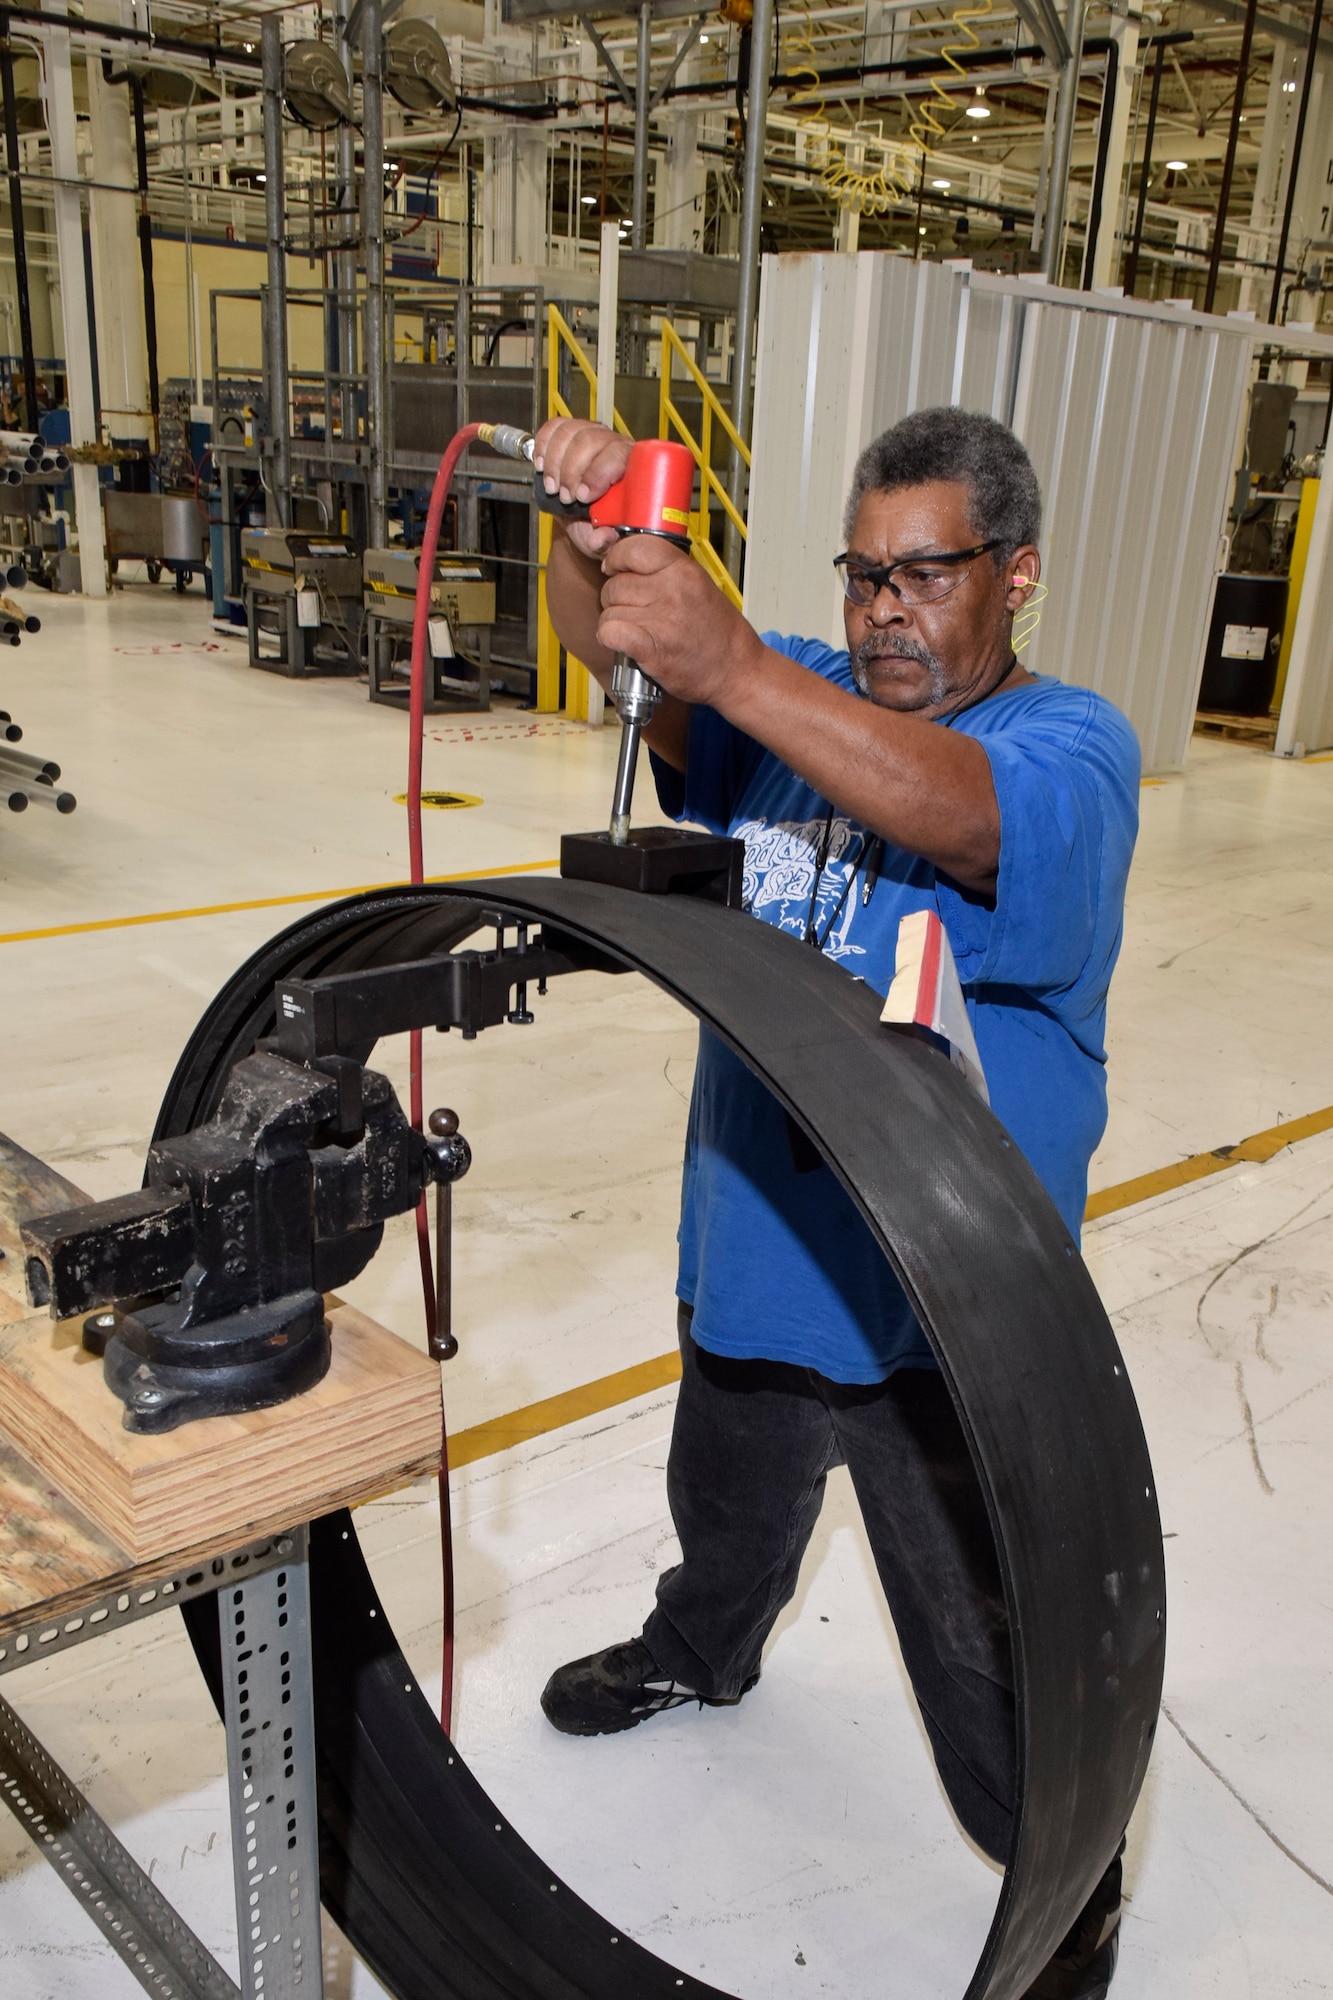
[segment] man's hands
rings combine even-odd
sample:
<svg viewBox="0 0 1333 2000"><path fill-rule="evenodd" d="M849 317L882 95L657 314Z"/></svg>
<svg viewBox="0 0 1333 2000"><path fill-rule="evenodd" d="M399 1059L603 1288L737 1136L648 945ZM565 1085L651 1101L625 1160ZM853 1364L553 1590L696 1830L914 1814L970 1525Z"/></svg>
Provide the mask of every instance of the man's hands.
<svg viewBox="0 0 1333 2000"><path fill-rule="evenodd" d="M764 648L757 634L687 554L659 537L557 522L547 573L547 603L561 640L607 686L615 653L624 652L668 692L644 735L648 746L679 772L687 767L692 705L710 706L785 762L818 792L886 840L931 861L963 886L988 894L996 879L1000 839L999 816L987 754L976 740L915 716L892 711L824 680L781 653ZM538 432L536 463L551 490L588 505L625 473L631 444L598 424L556 418Z"/></svg>
<svg viewBox="0 0 1333 2000"><path fill-rule="evenodd" d="M549 420L537 433L534 464L549 494L558 492L565 503L576 500L587 505L602 496L625 475L632 441L601 425L578 419L557 418ZM587 522L568 522L563 525L571 542L583 555L598 559L618 540L613 528L598 528Z"/></svg>
<svg viewBox="0 0 1333 2000"><path fill-rule="evenodd" d="M754 632L686 553L656 535L625 535L587 523L565 522L563 531L576 550L602 567L597 642L606 654L624 653L686 703L715 703L728 677L754 664L763 651ZM593 502L625 475L631 443L603 426L576 419L550 420L537 435L535 462L549 492L559 492L563 501Z"/></svg>
<svg viewBox="0 0 1333 2000"><path fill-rule="evenodd" d="M736 694L740 677L759 668L765 651L756 633L688 554L655 535L641 534L621 537L603 558L602 610L597 630L598 643L609 653L623 652L672 694L685 703L723 707L727 697Z"/></svg>

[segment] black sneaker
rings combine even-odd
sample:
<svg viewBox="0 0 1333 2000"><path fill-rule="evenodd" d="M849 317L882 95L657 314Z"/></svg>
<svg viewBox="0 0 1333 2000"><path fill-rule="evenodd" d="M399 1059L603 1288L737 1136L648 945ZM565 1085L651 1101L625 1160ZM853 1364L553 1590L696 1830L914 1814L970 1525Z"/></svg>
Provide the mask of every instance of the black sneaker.
<svg viewBox="0 0 1333 2000"><path fill-rule="evenodd" d="M1118 1952L1122 1881L1123 1844L1061 1946L1023 1996L1023 2000L1105 2000L1116 1967Z"/></svg>
<svg viewBox="0 0 1333 2000"><path fill-rule="evenodd" d="M694 1700L709 1706L734 1705L740 1695L725 1701L703 1696L661 1670L639 1637L563 1666L552 1675L541 1695L541 1706L550 1723L563 1733L590 1736L626 1730L656 1714ZM743 1683L741 1695L749 1691L759 1679L757 1671Z"/></svg>

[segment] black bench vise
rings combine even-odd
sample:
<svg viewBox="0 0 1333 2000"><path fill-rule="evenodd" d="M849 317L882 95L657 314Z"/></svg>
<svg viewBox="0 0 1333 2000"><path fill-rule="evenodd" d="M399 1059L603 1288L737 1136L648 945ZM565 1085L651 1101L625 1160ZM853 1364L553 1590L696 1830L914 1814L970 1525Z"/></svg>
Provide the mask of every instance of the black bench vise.
<svg viewBox="0 0 1333 2000"><path fill-rule="evenodd" d="M257 1053L235 1064L216 1118L187 1134L153 1146L142 1191L56 1215L34 1218L23 1226L30 1296L58 1318L128 1300L124 1314L97 1314L106 1331L103 1366L107 1384L124 1403L126 1429L160 1433L196 1417L248 1411L278 1403L315 1385L328 1369L331 1351L322 1295L356 1277L378 1249L387 1217L414 1209L426 1185L466 1173L471 1153L462 1137L424 1138L407 1122L388 1079L343 1056L310 1067L273 1053ZM359 1108L358 1128L343 1124L350 1096Z"/></svg>
<svg viewBox="0 0 1333 2000"><path fill-rule="evenodd" d="M301 1393L322 1379L331 1356L322 1295L359 1275L379 1248L386 1218L415 1209L428 1184L449 1185L469 1170L471 1150L456 1129L421 1136L408 1122L386 1077L362 1067L379 1037L418 1028L459 1029L466 1039L499 1022L529 1023L529 987L576 969L624 969L596 949L482 907L477 924L496 930L494 949L445 951L416 961L278 983L274 993L275 1033L232 1068L217 1116L195 1130L151 1147L143 1190L23 1225L29 1297L57 1318L85 1312L84 1344L103 1355L105 1381L124 1404L126 1429L163 1432L198 1417L259 1409Z"/></svg>

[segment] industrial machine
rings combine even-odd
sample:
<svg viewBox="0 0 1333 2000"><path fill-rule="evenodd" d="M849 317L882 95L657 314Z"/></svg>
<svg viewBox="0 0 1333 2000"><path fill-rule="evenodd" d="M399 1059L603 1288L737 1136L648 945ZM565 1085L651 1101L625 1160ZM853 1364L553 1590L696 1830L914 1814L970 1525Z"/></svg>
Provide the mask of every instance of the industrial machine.
<svg viewBox="0 0 1333 2000"><path fill-rule="evenodd" d="M164 568L172 572L177 590L184 591L197 573L203 575L208 588L205 530L194 495L103 488L106 552L113 576L120 560L144 560L151 581L157 582Z"/></svg>
<svg viewBox="0 0 1333 2000"><path fill-rule="evenodd" d="M251 666L292 676L360 673L362 658L362 567L360 555L349 538L294 529L248 528L241 533L242 579Z"/></svg>
<svg viewBox="0 0 1333 2000"><path fill-rule="evenodd" d="M490 633L496 618L496 589L492 565L466 556L444 556L436 559L430 597L428 682L425 691L424 712L487 710L490 705ZM397 547L366 550L363 560L365 638L370 700L404 706L409 701L411 634L419 578L421 550Z"/></svg>

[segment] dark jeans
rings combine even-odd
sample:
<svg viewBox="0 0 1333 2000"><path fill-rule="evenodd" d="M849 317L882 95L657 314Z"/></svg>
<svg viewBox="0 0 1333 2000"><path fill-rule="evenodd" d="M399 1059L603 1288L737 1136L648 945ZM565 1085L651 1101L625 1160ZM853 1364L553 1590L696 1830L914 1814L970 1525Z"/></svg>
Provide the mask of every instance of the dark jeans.
<svg viewBox="0 0 1333 2000"><path fill-rule="evenodd" d="M663 1575L642 1637L660 1668L710 1698L733 1698L757 1668L766 1637L796 1588L799 1566L821 1508L828 1469L846 1463L942 1783L963 1827L990 1856L1003 1862L1012 1842L1015 1771L1015 1709L1009 1632L993 1538L965 1441L943 1378L932 1370L902 1369L880 1385L843 1385L797 1365L721 1358L697 1346L689 1334L689 1308L680 1308L683 1371L668 1467L668 1498L684 1560Z"/></svg>

